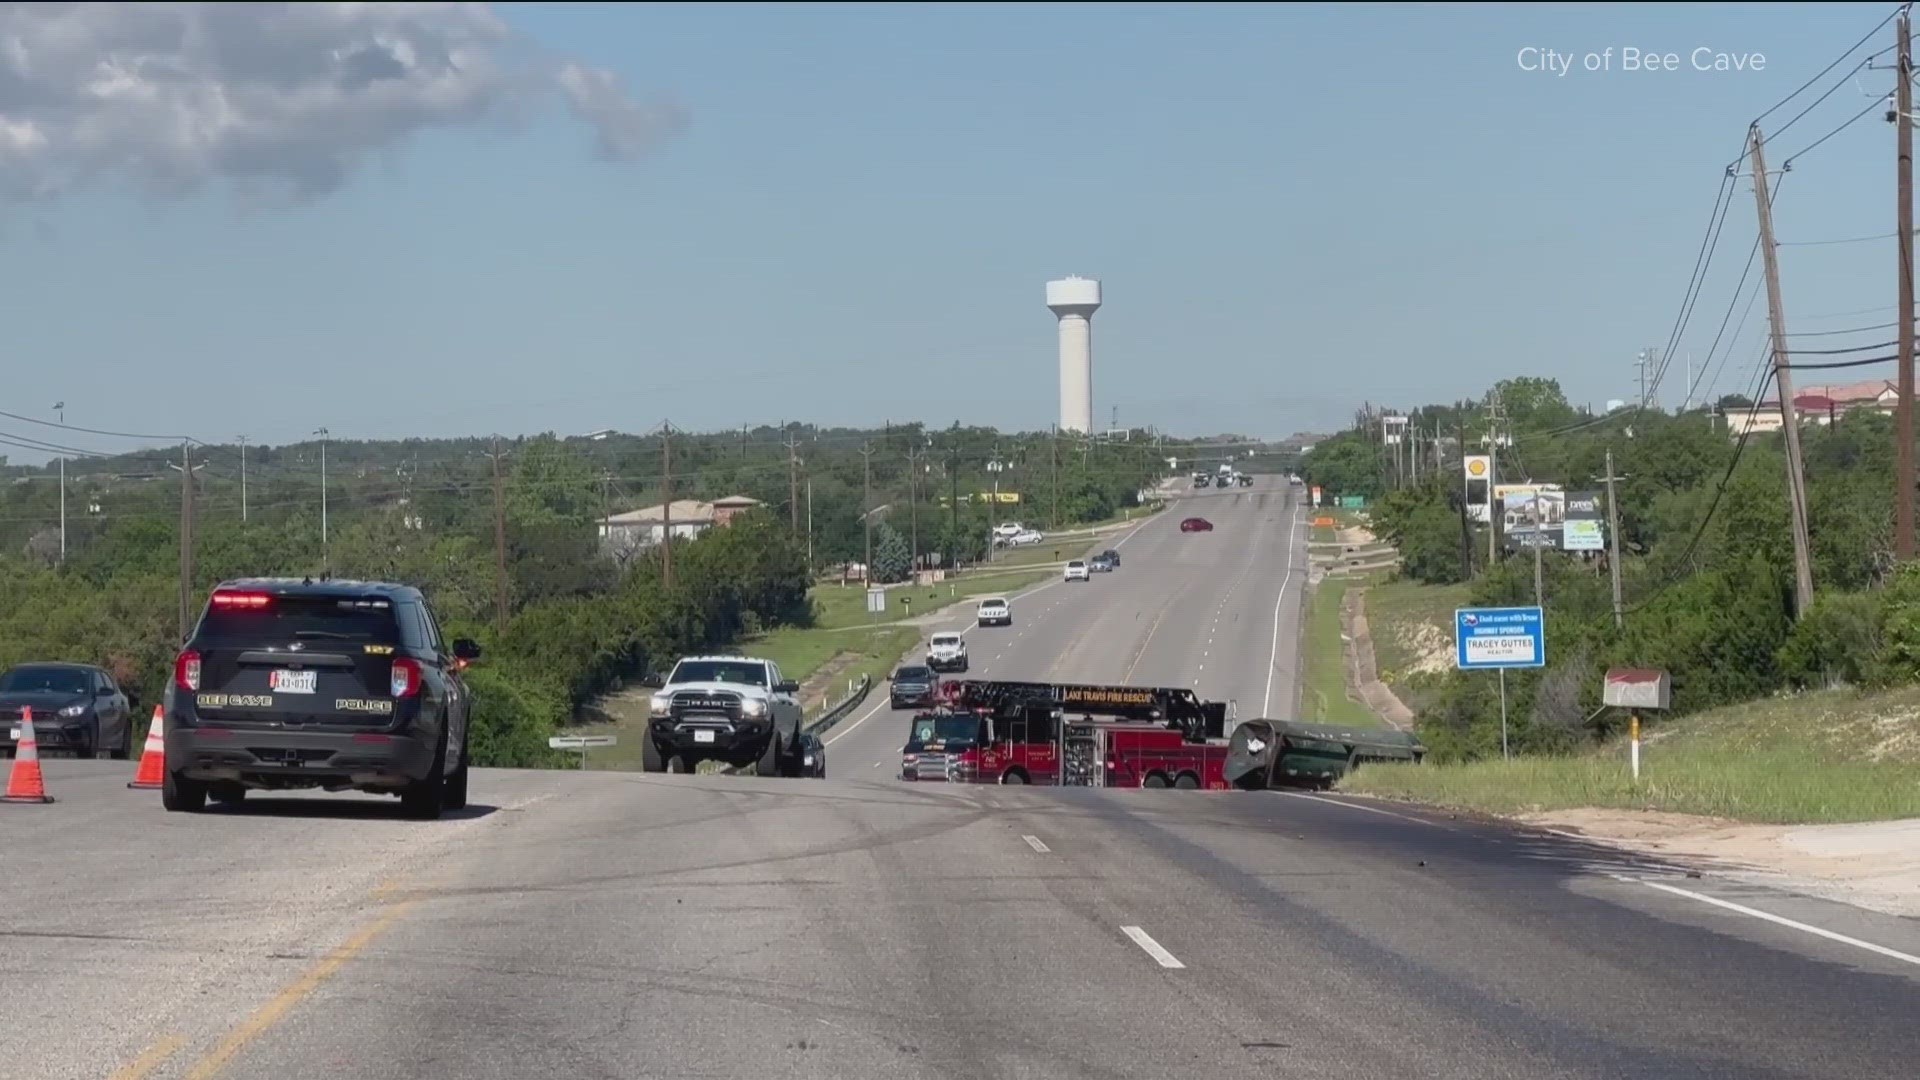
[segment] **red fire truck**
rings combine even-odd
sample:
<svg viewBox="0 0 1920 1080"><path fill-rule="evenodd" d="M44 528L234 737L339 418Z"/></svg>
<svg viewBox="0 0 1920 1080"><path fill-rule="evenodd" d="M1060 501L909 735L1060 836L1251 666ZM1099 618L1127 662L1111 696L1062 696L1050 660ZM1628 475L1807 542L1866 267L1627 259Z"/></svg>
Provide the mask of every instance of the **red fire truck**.
<svg viewBox="0 0 1920 1080"><path fill-rule="evenodd" d="M915 715L902 759L903 780L1072 786L1230 789L1224 770L1230 745L1223 739L1230 703L1202 701L1190 689L958 679L942 687L947 706Z"/></svg>

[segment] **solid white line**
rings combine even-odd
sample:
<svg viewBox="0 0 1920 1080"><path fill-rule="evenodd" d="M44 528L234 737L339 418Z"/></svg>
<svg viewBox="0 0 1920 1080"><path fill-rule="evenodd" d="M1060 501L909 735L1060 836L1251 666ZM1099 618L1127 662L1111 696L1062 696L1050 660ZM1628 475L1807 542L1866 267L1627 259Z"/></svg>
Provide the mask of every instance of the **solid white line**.
<svg viewBox="0 0 1920 1080"><path fill-rule="evenodd" d="M1051 849L1036 836L1028 835L1021 837L1036 853L1048 853Z"/></svg>
<svg viewBox="0 0 1920 1080"><path fill-rule="evenodd" d="M1305 799L1319 803L1339 806L1358 811L1365 812L1438 828L1448 828L1437 823L1383 809L1326 798L1308 793L1280 790L1273 793L1289 797Z"/></svg>
<svg viewBox="0 0 1920 1080"><path fill-rule="evenodd" d="M1623 881L1636 881L1651 888L1692 899L1776 924L1784 926L1920 967L1920 957L1854 938L1815 926L1711 896L1649 880L1612 875Z"/></svg>
<svg viewBox="0 0 1920 1080"><path fill-rule="evenodd" d="M837 740L850 732L876 713L885 705L890 704L890 698L882 697L864 714L851 723L842 727L831 737L822 741L822 747L830 746Z"/></svg>
<svg viewBox="0 0 1920 1080"><path fill-rule="evenodd" d="M1296 501L1290 517L1285 546L1287 565L1273 611L1272 645L1266 677L1265 692L1261 713L1261 717L1271 717L1271 697L1273 677L1277 664L1277 654L1280 635L1280 614L1287 587L1293 573L1294 538L1297 531L1297 522L1300 506Z"/></svg>
<svg viewBox="0 0 1920 1080"><path fill-rule="evenodd" d="M1186 966L1138 926L1124 926L1120 929L1137 945L1155 959L1162 968L1182 969Z"/></svg>

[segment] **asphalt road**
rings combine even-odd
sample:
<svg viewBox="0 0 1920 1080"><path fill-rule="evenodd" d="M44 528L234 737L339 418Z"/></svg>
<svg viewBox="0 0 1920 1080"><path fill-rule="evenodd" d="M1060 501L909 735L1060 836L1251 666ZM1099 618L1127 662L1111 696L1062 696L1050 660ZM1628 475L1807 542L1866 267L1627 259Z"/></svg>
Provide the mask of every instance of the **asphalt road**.
<svg viewBox="0 0 1920 1080"><path fill-rule="evenodd" d="M1256 477L1255 487L1194 490L1136 529L1098 546L1112 546L1122 555L1120 569L1077 583L1055 578L1011 599L1015 623L1008 627L977 627L970 604L956 608L928 630L960 630L967 636L971 668L965 677L1192 687L1203 699L1233 701L1237 719L1297 717L1300 604L1306 581L1306 541L1311 512L1280 477ZM827 736L830 777L897 772L910 711L892 712L882 692ZM1216 526L1212 532L1181 533L1181 519L1202 516Z"/></svg>
<svg viewBox="0 0 1920 1080"><path fill-rule="evenodd" d="M0 1076L301 1080L308 1077L1109 1077L1250 1076L1504 1078L1911 1076L1920 1042L1920 926L1635 860L1554 836L1312 795L905 785L881 769L851 770L836 743L830 781L580 772L477 771L471 810L437 823L401 821L394 801L352 796L252 800L241 810L169 816L153 792L127 791L130 763L47 761L53 806L0 806ZM1002 659L1011 674L1179 673L1183 658L1207 661L1201 689L1249 700L1257 678L1205 636L1236 576L1268 558L1229 531L1226 501L1210 537L1159 536L1151 524L1124 546L1122 572L1092 585L1054 586L1020 602ZM1045 603L1094 605L1121 646L1119 662L1043 612ZM1122 629L1128 585L1160 628ZM1218 543L1190 560L1179 539Z"/></svg>

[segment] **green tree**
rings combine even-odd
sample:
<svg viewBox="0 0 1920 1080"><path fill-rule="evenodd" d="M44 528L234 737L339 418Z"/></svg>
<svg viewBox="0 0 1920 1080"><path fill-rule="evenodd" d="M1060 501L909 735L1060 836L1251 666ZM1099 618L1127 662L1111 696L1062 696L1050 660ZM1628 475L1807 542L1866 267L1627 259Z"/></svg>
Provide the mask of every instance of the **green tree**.
<svg viewBox="0 0 1920 1080"><path fill-rule="evenodd" d="M891 526L883 523L875 528L873 579L881 583L892 583L905 580L910 570L911 554L907 539Z"/></svg>

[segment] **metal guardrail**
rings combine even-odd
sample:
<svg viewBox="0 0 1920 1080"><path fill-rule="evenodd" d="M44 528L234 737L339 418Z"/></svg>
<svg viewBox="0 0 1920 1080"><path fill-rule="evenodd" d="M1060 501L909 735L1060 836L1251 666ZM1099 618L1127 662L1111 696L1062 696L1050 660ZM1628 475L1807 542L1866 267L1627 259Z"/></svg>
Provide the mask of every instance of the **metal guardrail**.
<svg viewBox="0 0 1920 1080"><path fill-rule="evenodd" d="M803 730L812 734L817 734L828 730L847 716L865 700L871 690L872 676L862 676L861 680L852 686L847 696L827 709L813 720L803 725Z"/></svg>

